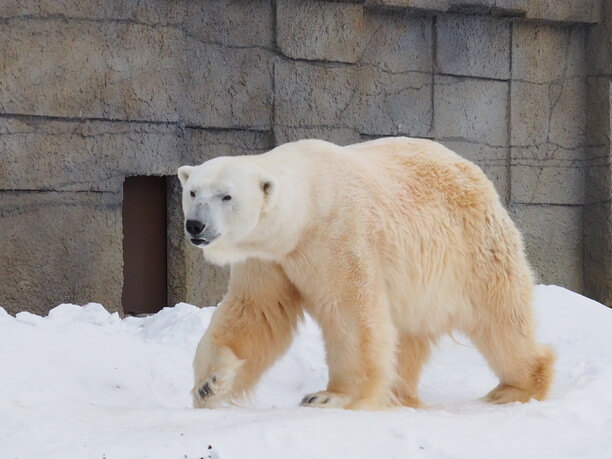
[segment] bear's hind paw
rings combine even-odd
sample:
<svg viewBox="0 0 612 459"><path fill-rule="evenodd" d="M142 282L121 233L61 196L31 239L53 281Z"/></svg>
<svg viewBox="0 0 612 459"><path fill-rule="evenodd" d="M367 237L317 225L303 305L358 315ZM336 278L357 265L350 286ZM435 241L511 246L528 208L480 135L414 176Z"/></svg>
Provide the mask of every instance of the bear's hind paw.
<svg viewBox="0 0 612 459"><path fill-rule="evenodd" d="M526 403L534 396L528 391L526 391L513 386L501 384L495 388L484 397L483 396L484 401L495 404L504 404L516 402Z"/></svg>

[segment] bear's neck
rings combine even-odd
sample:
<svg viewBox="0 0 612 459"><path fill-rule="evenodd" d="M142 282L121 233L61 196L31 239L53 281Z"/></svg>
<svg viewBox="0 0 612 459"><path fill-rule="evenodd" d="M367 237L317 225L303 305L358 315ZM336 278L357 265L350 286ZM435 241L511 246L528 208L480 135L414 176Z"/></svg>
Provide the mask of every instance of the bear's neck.
<svg viewBox="0 0 612 459"><path fill-rule="evenodd" d="M292 171L285 170L278 180L278 192L273 207L262 213L254 235L254 247L260 248L258 257L279 262L296 248L303 236L313 213L313 201L311 195L311 186L306 179L306 174L300 174L298 170L292 168Z"/></svg>

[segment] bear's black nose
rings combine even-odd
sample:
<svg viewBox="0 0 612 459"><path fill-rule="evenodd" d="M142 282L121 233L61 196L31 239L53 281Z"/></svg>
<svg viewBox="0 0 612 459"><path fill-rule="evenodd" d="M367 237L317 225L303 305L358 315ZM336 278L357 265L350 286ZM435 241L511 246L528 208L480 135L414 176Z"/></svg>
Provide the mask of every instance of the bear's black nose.
<svg viewBox="0 0 612 459"><path fill-rule="evenodd" d="M188 233L195 236L201 233L204 229L206 225L203 223L199 221L195 220L187 220L186 223L186 229Z"/></svg>

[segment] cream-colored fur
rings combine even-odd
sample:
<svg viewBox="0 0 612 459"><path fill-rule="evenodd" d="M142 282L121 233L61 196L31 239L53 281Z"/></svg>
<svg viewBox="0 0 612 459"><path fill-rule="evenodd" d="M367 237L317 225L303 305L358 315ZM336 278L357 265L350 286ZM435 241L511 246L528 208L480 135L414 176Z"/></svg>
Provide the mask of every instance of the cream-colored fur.
<svg viewBox="0 0 612 459"><path fill-rule="evenodd" d="M262 373L288 348L303 310L312 315L322 328L329 367L329 383L325 391L305 396L302 405L374 410L393 405L419 406L417 383L432 344L441 335L458 329L470 337L501 381L486 398L495 404L546 398L553 374L554 352L548 347L535 344L532 305L533 282L520 237L489 180L478 167L434 141L406 138L387 138L344 147L317 140L306 140L282 145L263 155L214 159L198 167L185 166L178 171L185 190L183 200L185 215L212 197L219 187L232 190L234 207L218 207L212 222L221 228L219 237L203 249L205 257L215 263L232 265L230 286L196 352L194 361L195 381L193 393L195 407L211 407L231 400L252 388ZM249 229L238 236L230 234L234 225Z"/></svg>

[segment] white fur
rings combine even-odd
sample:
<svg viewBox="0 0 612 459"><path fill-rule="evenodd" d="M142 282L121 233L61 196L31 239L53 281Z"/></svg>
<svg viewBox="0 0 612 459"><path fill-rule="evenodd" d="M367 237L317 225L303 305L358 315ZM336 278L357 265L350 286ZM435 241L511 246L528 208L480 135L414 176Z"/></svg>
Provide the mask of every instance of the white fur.
<svg viewBox="0 0 612 459"><path fill-rule="evenodd" d="M220 325L212 326L203 339L211 349L199 349L194 362L197 389L210 375L209 367L219 364L215 348L228 348L244 365L236 369L235 380L215 396L195 398L196 406L213 406L213 400L224 399L252 386L263 370L281 354L290 340L294 321L304 308L320 323L325 340L331 379L324 397L305 403L314 407L328 402L351 408L376 408L397 402L417 406L416 384L422 366L429 354L429 346L439 335L459 328L471 337L500 377L500 386L488 395L492 401L502 402L544 397L551 379L552 351L535 345L531 304L532 278L519 234L504 209L495 190L479 168L434 141L396 137L343 147L319 140L306 140L283 145L263 155L218 158L193 168L183 167L178 172L184 187L183 208L187 217L198 204L207 206L221 235L202 251L212 263L233 265L231 287L216 315ZM215 202L219 190L232 193L232 207ZM197 198L188 196L195 189Z"/></svg>

